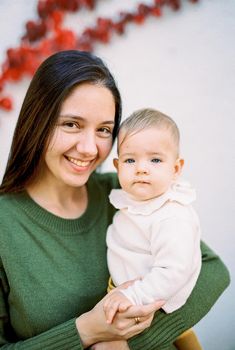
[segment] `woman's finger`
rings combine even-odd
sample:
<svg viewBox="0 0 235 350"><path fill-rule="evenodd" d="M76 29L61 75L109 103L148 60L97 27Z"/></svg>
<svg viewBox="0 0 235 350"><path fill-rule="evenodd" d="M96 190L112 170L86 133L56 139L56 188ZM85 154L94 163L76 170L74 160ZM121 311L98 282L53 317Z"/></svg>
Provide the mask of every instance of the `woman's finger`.
<svg viewBox="0 0 235 350"><path fill-rule="evenodd" d="M148 319L142 319L134 318L131 320L133 321L132 326L129 327L128 330L125 335L125 339L128 339L142 332L146 329L150 327L153 318L153 314L152 317L148 317ZM137 321L136 319L137 319L139 320Z"/></svg>
<svg viewBox="0 0 235 350"><path fill-rule="evenodd" d="M137 316L135 313L135 316L130 317L130 313L128 317L126 316L126 312L120 312L122 313L117 313L113 322L113 324L120 333L119 334L126 339L128 339L131 337L140 333L150 326L154 316L154 312L148 313L147 315ZM140 314L140 311L138 307L137 309Z"/></svg>

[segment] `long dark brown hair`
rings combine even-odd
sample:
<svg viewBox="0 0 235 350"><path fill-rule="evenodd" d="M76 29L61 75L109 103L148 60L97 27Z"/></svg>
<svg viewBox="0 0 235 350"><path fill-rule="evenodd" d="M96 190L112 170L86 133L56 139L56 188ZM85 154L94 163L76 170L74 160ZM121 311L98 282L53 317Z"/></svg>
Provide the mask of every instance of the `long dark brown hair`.
<svg viewBox="0 0 235 350"><path fill-rule="evenodd" d="M9 157L6 169L0 189L0 194L18 192L24 190L25 186L32 182L38 172L43 161L44 152L55 127L59 112L62 103L76 85L86 82L102 85L110 90L114 98L115 104L115 125L113 133L113 142L116 136L121 117L121 99L120 94L114 79L109 70L101 59L91 53L72 50L58 52L51 56L44 61L38 69L31 82L24 99L15 130Z"/></svg>

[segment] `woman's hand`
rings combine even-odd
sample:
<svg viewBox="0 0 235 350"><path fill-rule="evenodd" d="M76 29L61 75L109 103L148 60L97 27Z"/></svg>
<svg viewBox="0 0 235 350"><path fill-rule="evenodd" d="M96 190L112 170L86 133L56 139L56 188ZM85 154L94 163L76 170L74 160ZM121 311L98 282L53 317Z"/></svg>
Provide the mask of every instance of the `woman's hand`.
<svg viewBox="0 0 235 350"><path fill-rule="evenodd" d="M116 315L111 325L107 323L103 309L103 305L106 297L104 297L93 309L77 318L76 325L84 348L88 347L96 343L117 340L123 340L128 339L140 333L150 326L155 312L165 303L161 301L142 306L130 306L126 312L118 312Z"/></svg>
<svg viewBox="0 0 235 350"><path fill-rule="evenodd" d="M107 322L108 323L112 323L116 313L119 311L119 312L123 312L127 310L132 304L131 302L124 294L117 290L117 291L108 294L105 301L104 302L104 311Z"/></svg>
<svg viewBox="0 0 235 350"><path fill-rule="evenodd" d="M90 349L93 350L130 350L129 345L128 347L127 341L123 340L119 340L121 341L102 342L92 345Z"/></svg>

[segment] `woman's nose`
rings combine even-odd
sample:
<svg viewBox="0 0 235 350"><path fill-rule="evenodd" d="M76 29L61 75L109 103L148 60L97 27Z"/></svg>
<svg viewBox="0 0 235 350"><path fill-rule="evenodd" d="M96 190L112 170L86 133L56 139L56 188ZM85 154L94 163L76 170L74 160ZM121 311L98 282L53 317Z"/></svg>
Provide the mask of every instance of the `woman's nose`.
<svg viewBox="0 0 235 350"><path fill-rule="evenodd" d="M79 135L79 139L76 146L78 152L82 155L88 157L92 157L96 156L98 151L97 148L95 133L91 132L83 132Z"/></svg>

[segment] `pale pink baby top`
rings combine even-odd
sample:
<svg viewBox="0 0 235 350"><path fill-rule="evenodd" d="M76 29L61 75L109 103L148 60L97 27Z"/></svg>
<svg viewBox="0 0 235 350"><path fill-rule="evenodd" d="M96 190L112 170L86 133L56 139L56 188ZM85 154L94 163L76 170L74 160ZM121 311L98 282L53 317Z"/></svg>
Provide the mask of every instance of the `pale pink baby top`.
<svg viewBox="0 0 235 350"><path fill-rule="evenodd" d="M188 183L178 182L173 184L167 192L156 198L145 201L137 201L131 198L127 193L120 189L111 191L110 201L119 211L115 214L112 225L108 228L107 238L108 252L108 265L113 282L117 286L126 281L138 278L142 278L128 288L121 291L130 299L133 304L141 305L150 303L157 300L165 300L164 310L169 313L181 307L186 301L194 287L200 271L201 265L200 236L200 226L198 217L191 205L196 197L195 191Z"/></svg>

